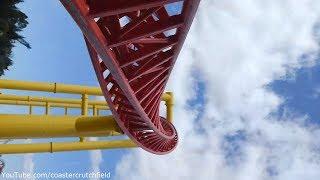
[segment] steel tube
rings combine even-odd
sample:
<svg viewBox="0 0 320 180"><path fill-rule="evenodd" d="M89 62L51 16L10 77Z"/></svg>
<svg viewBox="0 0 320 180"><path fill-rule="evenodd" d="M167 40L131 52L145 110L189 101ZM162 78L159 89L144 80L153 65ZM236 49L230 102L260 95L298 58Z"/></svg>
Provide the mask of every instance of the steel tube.
<svg viewBox="0 0 320 180"><path fill-rule="evenodd" d="M27 96L14 95L4 94L0 94L0 100L16 100L20 101L39 102L45 102L56 103L75 104L80 104L83 102L79 99L65 98L55 98L45 97ZM88 99L88 104L91 105L95 105L106 106L107 103L105 101L89 100Z"/></svg>
<svg viewBox="0 0 320 180"><path fill-rule="evenodd" d="M27 106L34 106L45 107L46 105L46 103L44 102L31 102L25 101L7 100L0 100L0 105L10 105ZM81 108L81 104L75 104L57 103L50 103L51 107L66 108L64 107L71 108ZM97 109L108 110L108 107L106 106L96 106ZM88 105L89 110L90 109L93 109L93 105Z"/></svg>
<svg viewBox="0 0 320 180"><path fill-rule="evenodd" d="M45 143L23 144L8 144L0 145L0 154L11 154L32 153L43 153L47 152L54 153L52 152L74 151L86 150L105 149L126 148L131 148L138 147L130 140L120 140L116 141L95 141L73 142L55 142Z"/></svg>
<svg viewBox="0 0 320 180"><path fill-rule="evenodd" d="M173 121L173 108L174 104L173 93L171 92L166 92L165 94L171 97L167 97L167 101L166 99L165 104L167 108L166 114L167 118L168 121L172 123Z"/></svg>
<svg viewBox="0 0 320 180"><path fill-rule="evenodd" d="M83 86L75 85L71 85L55 83L32 82L24 81L10 80L6 80L2 79L1 81L0 79L0 88L7 89L23 90L36 91L52 92L57 93L79 94L85 94L92 95L101 96L103 95L101 89L97 87Z"/></svg>
<svg viewBox="0 0 320 180"><path fill-rule="evenodd" d="M59 93L80 94L84 94L98 96L103 96L102 92L100 87L83 86L77 85L72 85L56 83L35 82L11 80L0 79L0 88L5 89L22 90L35 91L50 92ZM162 100L167 101L170 96L164 93L162 96Z"/></svg>
<svg viewBox="0 0 320 180"><path fill-rule="evenodd" d="M14 139L37 138L66 137L88 137L103 136L118 135L122 134L122 132L115 121L112 116L97 116L93 117L79 116L62 116L40 115L12 115L0 114L0 139Z"/></svg>

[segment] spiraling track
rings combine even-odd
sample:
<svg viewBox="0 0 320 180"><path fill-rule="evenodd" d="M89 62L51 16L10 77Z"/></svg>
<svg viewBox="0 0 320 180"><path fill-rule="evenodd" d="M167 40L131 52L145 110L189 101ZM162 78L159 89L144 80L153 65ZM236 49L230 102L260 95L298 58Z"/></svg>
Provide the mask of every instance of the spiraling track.
<svg viewBox="0 0 320 180"><path fill-rule="evenodd" d="M190 27L200 1L201 0L81 0L60 0L64 6L71 15L83 32L90 56L102 90L116 120L123 131L136 143L144 149L152 153L159 154L165 154L170 152L176 147L178 140L177 132L173 125L164 118L159 116L159 110L160 100L171 71L178 56Z"/></svg>

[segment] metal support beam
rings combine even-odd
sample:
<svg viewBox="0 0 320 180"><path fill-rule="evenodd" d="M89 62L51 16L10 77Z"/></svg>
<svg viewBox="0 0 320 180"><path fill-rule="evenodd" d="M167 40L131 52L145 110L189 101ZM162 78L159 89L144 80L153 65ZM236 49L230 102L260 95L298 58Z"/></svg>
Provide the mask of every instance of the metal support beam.
<svg viewBox="0 0 320 180"><path fill-rule="evenodd" d="M115 121L112 116L97 116L93 117L77 116L62 116L40 115L12 115L0 114L0 139L14 139L37 138L66 137L93 137L100 136L121 135L123 134Z"/></svg>
<svg viewBox="0 0 320 180"><path fill-rule="evenodd" d="M137 147L133 141L129 140L120 140L116 141L96 141L74 142L54 142L46 143L24 144L8 144L0 145L0 154L11 154L32 153L43 153L47 152L51 153L55 152L72 151L91 150L100 149L105 149L126 148L132 148Z"/></svg>
<svg viewBox="0 0 320 180"><path fill-rule="evenodd" d="M88 95L86 94L82 94L82 100L81 111L81 115L86 116L87 116L88 112Z"/></svg>
<svg viewBox="0 0 320 180"><path fill-rule="evenodd" d="M93 109L93 116L97 116L97 110L98 110L96 106L94 104Z"/></svg>
<svg viewBox="0 0 320 180"><path fill-rule="evenodd" d="M24 90L33 91L50 92L59 93L80 94L84 94L96 96L103 96L102 92L100 87L83 86L77 85L73 85L57 83L34 82L23 81L11 80L0 79L0 89ZM15 100L27 101L46 102L48 101L53 103L76 104L81 103L81 100L70 99L60 98L46 98L40 97L22 96L8 95L4 94L0 94L0 100L13 100L12 97ZM162 100L165 101L170 97L165 93L162 96ZM98 103L100 105L101 101L88 101L89 105ZM18 98L20 99L15 99Z"/></svg>
<svg viewBox="0 0 320 180"><path fill-rule="evenodd" d="M64 107L64 115L68 115L68 107Z"/></svg>
<svg viewBox="0 0 320 180"><path fill-rule="evenodd" d="M29 105L29 114L30 116L33 112L32 109L33 111L32 105Z"/></svg>
<svg viewBox="0 0 320 180"><path fill-rule="evenodd" d="M48 102L46 102L45 113L47 115L49 115L50 111L50 103Z"/></svg>
<svg viewBox="0 0 320 180"><path fill-rule="evenodd" d="M0 88L18 90L39 91L46 92L63 93L78 94L82 95L82 99L68 99L62 98L40 97L6 95L0 94L0 104L29 106L29 115L8 115L6 114L0 115L0 139L20 139L43 138L68 137L80 137L80 142L53 143L31 144L12 144L4 146L0 145L0 154L27 153L48 152L67 151L84 150L99 149L118 148L135 147L137 142L129 140L119 141L101 141L95 142L85 141L84 137L112 136L124 134L113 117L103 117L99 116L101 110L107 109L105 102L99 101L89 101L88 95L98 96L102 95L100 88L72 85L68 85L53 83L43 83L5 80L0 80ZM165 101L169 111L167 115L169 121L172 116L171 100L172 96L168 93L161 94L160 90L157 98L162 97L162 100ZM49 115L50 107L59 107L64 108L65 112L64 116L55 116ZM41 106L46 108L46 115L31 115L33 106ZM68 108L81 108L82 116L68 116ZM88 113L88 109L92 109L94 117L87 117ZM146 72L152 71L147 68Z"/></svg>
<svg viewBox="0 0 320 180"><path fill-rule="evenodd" d="M7 89L25 90L34 91L50 92L57 93L78 94L85 94L92 95L101 96L103 95L101 89L97 87L83 86L75 85L71 85L55 83L32 82L23 81L11 80L7 80L1 79L0 82L0 88Z"/></svg>
<svg viewBox="0 0 320 180"><path fill-rule="evenodd" d="M136 11L143 9L155 8L164 4L175 3L173 2L184 1L182 0L141 0L139 1L113 1L109 3L111 1L92 1L96 3L95 5L94 3L95 8L94 10L90 10L90 16L93 17L103 17L121 14L124 13Z"/></svg>
<svg viewBox="0 0 320 180"><path fill-rule="evenodd" d="M174 100L173 93L171 92L166 92L166 95L167 93L170 97L166 102L165 100L165 104L167 108L166 114L167 112L166 116L167 114L167 120L172 123L173 121L173 112Z"/></svg>
<svg viewBox="0 0 320 180"><path fill-rule="evenodd" d="M134 30L129 34L131 35L126 35L114 42L111 42L107 47L111 48L126 44L131 43L142 38L145 38L159 34L172 29L177 28L183 25L182 17L177 15L176 15L162 21L157 21L150 24L144 25L140 28L138 28Z"/></svg>
<svg viewBox="0 0 320 180"><path fill-rule="evenodd" d="M65 98L56 98L46 97L28 96L13 95L7 94L0 94L0 100L15 100L19 101L38 102L47 102L54 103L73 104L81 104L82 102L83 101L79 99ZM89 102L88 100L88 105L93 105L106 106L107 103L104 101L90 100Z"/></svg>
<svg viewBox="0 0 320 180"><path fill-rule="evenodd" d="M1 97L0 100L0 105L8 105L25 106L33 106L44 107L46 106L46 102L36 102L30 101L32 102L26 101L8 100L1 100ZM50 107L65 108L76 108L80 109L81 108L81 104L77 104L59 103L50 103ZM107 110L110 109L106 106L96 106L97 109ZM93 109L93 105L89 105L88 107L89 109Z"/></svg>
<svg viewBox="0 0 320 180"><path fill-rule="evenodd" d="M82 98L81 111L81 115L83 116L87 116L88 114L88 95L86 94L82 94ZM85 141L85 137L78 137L81 139L78 141L83 142Z"/></svg>

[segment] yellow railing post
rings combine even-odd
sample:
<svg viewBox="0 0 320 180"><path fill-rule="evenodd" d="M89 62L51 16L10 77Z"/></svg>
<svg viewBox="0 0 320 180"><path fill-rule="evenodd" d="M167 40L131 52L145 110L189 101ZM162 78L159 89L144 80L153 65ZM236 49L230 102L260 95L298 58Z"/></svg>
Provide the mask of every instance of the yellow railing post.
<svg viewBox="0 0 320 180"><path fill-rule="evenodd" d="M48 102L46 102L45 113L47 115L49 115L50 111L50 103Z"/></svg>
<svg viewBox="0 0 320 180"><path fill-rule="evenodd" d="M67 115L68 115L68 107L64 107L64 114Z"/></svg>
<svg viewBox="0 0 320 180"><path fill-rule="evenodd" d="M85 138L83 137L79 137L79 142L84 142L85 140Z"/></svg>
<svg viewBox="0 0 320 180"><path fill-rule="evenodd" d="M94 104L93 107L93 116L97 116L97 108Z"/></svg>
<svg viewBox="0 0 320 180"><path fill-rule="evenodd" d="M105 101L89 100L88 96L103 96L102 92L99 87L95 87L49 83L30 82L5 80L0 80L0 88L8 89L34 91L61 93L76 94L81 95L81 99L73 99L45 97L19 96L0 93L0 104L29 106L29 115L0 115L0 138L7 139L11 137L14 139L60 137L80 137L79 142L56 143L52 142L45 144L21 144L6 146L0 145L0 153L52 152L59 151L84 150L107 148L111 148L136 147L135 142L128 140L105 142L95 142L85 141L85 137L91 137L119 135L124 135L115 120L105 117L101 117L104 113L99 111L109 109ZM173 122L173 103L174 105L173 93L167 92L162 95L161 99L164 101L167 108L166 116L168 121ZM64 108L64 112L65 116L50 116L50 108ZM45 115L40 116L32 115L34 106L45 107ZM81 116L68 116L68 108L81 108ZM92 110L92 117L88 117L89 109Z"/></svg>
<svg viewBox="0 0 320 180"><path fill-rule="evenodd" d="M87 116L88 112L88 95L86 94L82 94L82 102L81 111L81 115L86 116Z"/></svg>
<svg viewBox="0 0 320 180"><path fill-rule="evenodd" d="M82 100L80 99L59 98L43 97L22 96L5 94L4 94L0 94L0 104L14 105L29 106L29 105L36 106L41 106L45 107L46 102L50 102L50 107L59 107L65 108L63 107L72 108L81 108ZM92 109L94 104L98 108L100 108L108 110L109 108L106 103L105 101L100 101L88 100L88 109Z"/></svg>
<svg viewBox="0 0 320 180"><path fill-rule="evenodd" d="M87 116L88 112L88 95L86 94L82 94L82 98L81 111L81 115L83 116ZM83 137L79 137L79 141L82 142L86 141L85 140L85 138Z"/></svg>
<svg viewBox="0 0 320 180"><path fill-rule="evenodd" d="M32 105L29 105L29 115L33 114L32 113Z"/></svg>
<svg viewBox="0 0 320 180"><path fill-rule="evenodd" d="M166 98L165 103L165 104L167 108L166 114L167 116L167 120L172 123L173 121L173 110L174 100L173 93L171 92L166 92L165 94L169 95L169 98Z"/></svg>

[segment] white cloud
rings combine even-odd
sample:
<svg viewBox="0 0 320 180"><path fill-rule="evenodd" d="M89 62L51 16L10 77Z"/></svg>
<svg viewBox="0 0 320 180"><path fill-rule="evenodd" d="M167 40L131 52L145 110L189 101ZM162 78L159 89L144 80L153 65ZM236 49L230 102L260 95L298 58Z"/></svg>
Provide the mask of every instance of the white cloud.
<svg viewBox="0 0 320 180"><path fill-rule="evenodd" d="M33 174L34 172L34 165L33 156L35 156L31 153L26 153L28 154L23 155L23 168L22 172L29 174ZM28 139L24 141L26 142L24 143L32 143L32 139ZM35 178L31 178L29 179L33 179Z"/></svg>
<svg viewBox="0 0 320 180"><path fill-rule="evenodd" d="M319 48L314 36L314 27L320 17L320 1L316 0L270 0L266 1L260 0L226 1L222 0L202 0L198 14L170 80L168 90L173 90L175 94L175 124L179 132L180 140L178 148L171 154L164 156L158 156L150 154L142 150L135 150L125 156L117 166L117 179L211 179L230 180L299 179L316 180L320 175L319 139L320 128L304 125L305 117L282 116L281 119L270 114L277 111L283 99L266 87L276 79L286 79L294 76L294 70L303 67L309 67L315 64L314 57L300 58L306 54L316 54ZM199 111L188 108L187 104L197 93L194 89L198 77L206 83L204 94L206 101L203 107L204 112L199 121L195 120ZM192 77L194 71L200 72L201 76Z"/></svg>
<svg viewBox="0 0 320 180"><path fill-rule="evenodd" d="M90 164L90 172L92 172L96 173L101 172L100 166L103 161L102 152L101 150L90 150L89 153L91 166ZM99 138L97 137L88 137L87 139L90 141L98 141ZM98 97L95 97L95 100L103 101L105 100L104 97L100 96L96 96ZM93 177L92 179L99 179L101 178L97 178Z"/></svg>
<svg viewBox="0 0 320 180"><path fill-rule="evenodd" d="M89 151L89 153L91 166L90 167L90 172L96 173L101 172L100 167L100 166L103 161L102 154L101 150L93 150ZM96 141L99 139L96 137L89 137L88 140L91 141ZM91 179L100 179L98 178L94 178L94 177Z"/></svg>

